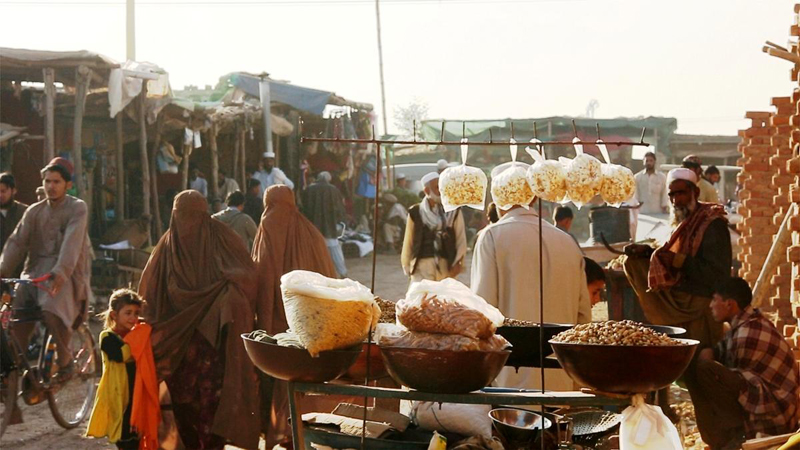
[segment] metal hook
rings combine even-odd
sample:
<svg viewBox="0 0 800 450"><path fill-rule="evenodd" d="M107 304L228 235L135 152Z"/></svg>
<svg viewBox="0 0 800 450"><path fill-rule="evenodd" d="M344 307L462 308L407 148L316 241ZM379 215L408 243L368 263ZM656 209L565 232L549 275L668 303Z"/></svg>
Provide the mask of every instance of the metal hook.
<svg viewBox="0 0 800 450"><path fill-rule="evenodd" d="M596 122L596 129L597 139L598 141L601 140L600 129L599 123Z"/></svg>
<svg viewBox="0 0 800 450"><path fill-rule="evenodd" d="M574 137L577 138L578 136L577 131L576 124L574 119L572 119L572 126L574 134Z"/></svg>
<svg viewBox="0 0 800 450"><path fill-rule="evenodd" d="M537 134L538 134L537 129L537 124L535 120L533 123L533 137L534 139L538 139Z"/></svg>
<svg viewBox="0 0 800 450"><path fill-rule="evenodd" d="M644 144L644 137L646 129L646 127L643 127L642 133L640 139L640 143Z"/></svg>
<svg viewBox="0 0 800 450"><path fill-rule="evenodd" d="M416 134L416 122L415 118L412 122L413 132L413 142L416 144L417 139Z"/></svg>
<svg viewBox="0 0 800 450"><path fill-rule="evenodd" d="M510 127L511 139L514 140L514 124L512 120L510 123Z"/></svg>
<svg viewBox="0 0 800 450"><path fill-rule="evenodd" d="M444 142L445 126L445 121L442 121L441 134L440 138L440 142Z"/></svg>
<svg viewBox="0 0 800 450"><path fill-rule="evenodd" d="M465 122L462 121L462 139L464 139L466 138L465 133Z"/></svg>

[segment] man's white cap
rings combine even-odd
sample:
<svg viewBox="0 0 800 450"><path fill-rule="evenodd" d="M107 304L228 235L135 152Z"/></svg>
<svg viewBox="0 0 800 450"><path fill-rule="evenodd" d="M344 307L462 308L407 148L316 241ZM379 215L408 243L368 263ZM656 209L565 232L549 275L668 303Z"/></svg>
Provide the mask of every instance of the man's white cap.
<svg viewBox="0 0 800 450"><path fill-rule="evenodd" d="M448 163L445 159L441 159L437 161L437 169L439 170L443 170L447 169L449 164Z"/></svg>
<svg viewBox="0 0 800 450"><path fill-rule="evenodd" d="M435 172L430 172L422 177L421 182L424 188L428 183L439 178L439 174Z"/></svg>
<svg viewBox="0 0 800 450"><path fill-rule="evenodd" d="M669 186L673 181L678 180L683 180L688 181L696 185L697 181L697 176L693 170L685 168L677 168L672 170L668 173L667 180L667 186Z"/></svg>
<svg viewBox="0 0 800 450"><path fill-rule="evenodd" d="M267 151L269 152L264 152L262 156L264 157L262 158L270 158L274 159L276 156L274 152L273 152Z"/></svg>
<svg viewBox="0 0 800 450"><path fill-rule="evenodd" d="M398 180L405 179L406 177L406 175L404 173L400 172L398 173L397 173L395 178Z"/></svg>

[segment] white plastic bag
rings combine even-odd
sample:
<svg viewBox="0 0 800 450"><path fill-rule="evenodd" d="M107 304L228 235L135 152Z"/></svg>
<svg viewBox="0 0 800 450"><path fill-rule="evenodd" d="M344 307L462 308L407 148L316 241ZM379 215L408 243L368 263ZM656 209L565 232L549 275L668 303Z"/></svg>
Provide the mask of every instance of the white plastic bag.
<svg viewBox="0 0 800 450"><path fill-rule="evenodd" d="M636 182L633 172L628 168L620 165L612 164L606 146L602 140L598 140L597 144L606 162L601 167L603 182L602 180L601 196L605 202L614 207L619 207L624 202L633 197L636 191Z"/></svg>
<svg viewBox="0 0 800 450"><path fill-rule="evenodd" d="M397 320L399 324L411 330L431 333L458 334L472 338L487 339L495 333L497 327L502 326L505 318L499 310L471 291L467 286L452 278L439 281L425 280L411 284L405 298L398 301L396 305Z"/></svg>
<svg viewBox="0 0 800 450"><path fill-rule="evenodd" d="M501 164L493 169L491 174L492 178L491 187L492 197L495 204L500 209L505 211L516 205L529 209L529 205L535 197L527 179L527 172L529 167L527 164L516 162L517 153L518 147L513 137L510 141L510 152L512 160L510 163Z"/></svg>
<svg viewBox="0 0 800 450"><path fill-rule="evenodd" d="M619 440L621 450L679 450L683 448L677 429L663 413L659 407L646 404L643 395L637 393L632 400L632 404L622 412L623 418L620 429Z"/></svg>
<svg viewBox="0 0 800 450"><path fill-rule="evenodd" d="M568 163L567 170L567 194L570 199L579 209L585 204L591 201L596 195L600 194L603 180L600 161L590 155L583 153L582 144L575 144L577 156ZM575 138L573 142L579 142L579 138Z"/></svg>
<svg viewBox="0 0 800 450"><path fill-rule="evenodd" d="M479 210L484 210L487 182L487 178L483 171L476 167L471 167L466 165L468 149L468 140L463 138L461 148L462 165L448 168L441 173L438 181L443 208L447 213L461 206L465 206Z"/></svg>
<svg viewBox="0 0 800 450"><path fill-rule="evenodd" d="M412 402L411 420L424 430L454 433L466 436L482 436L491 439L492 427L489 413L492 409L491 405L475 405L442 403L442 404L430 402Z"/></svg>
<svg viewBox="0 0 800 450"><path fill-rule="evenodd" d="M526 150L534 160L534 164L529 167L526 174L530 187L535 196L541 199L552 202L560 202L564 200L567 191L566 182L566 170L563 164L557 161L550 160L546 160L544 156L542 147L538 146L539 150L533 149L527 146ZM535 144L539 142L538 139L532 139L530 143Z"/></svg>

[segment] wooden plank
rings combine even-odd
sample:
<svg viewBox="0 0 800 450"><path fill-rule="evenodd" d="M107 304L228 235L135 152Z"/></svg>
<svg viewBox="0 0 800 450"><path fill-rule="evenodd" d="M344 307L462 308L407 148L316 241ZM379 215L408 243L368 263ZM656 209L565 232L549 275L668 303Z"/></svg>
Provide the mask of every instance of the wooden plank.
<svg viewBox="0 0 800 450"><path fill-rule="evenodd" d="M152 242L151 232L150 234L152 220L151 209L151 185L147 142L146 117L146 107L147 83L143 83L141 92L138 98L139 141L142 185L142 199L143 207L142 214L147 220L148 228L147 232L148 240L148 247Z"/></svg>
<svg viewBox="0 0 800 450"><path fill-rule="evenodd" d="M240 174L240 163L239 165L240 153L241 137L239 131L241 124L237 121L234 125L234 130L233 157L233 166L231 171L229 175L233 177L239 184L241 179ZM243 190L246 187L240 185Z"/></svg>
<svg viewBox="0 0 800 450"><path fill-rule="evenodd" d="M187 143L189 144L183 143L183 156L181 164L181 191L188 190L188 182L189 162L193 147L193 142Z"/></svg>
<svg viewBox="0 0 800 450"><path fill-rule="evenodd" d="M124 178L125 174L124 165L124 156L123 111L119 111L116 117L116 146L115 150L116 166L116 187L115 210L115 220L120 221L125 220L125 199Z"/></svg>
<svg viewBox="0 0 800 450"><path fill-rule="evenodd" d="M75 115L73 125L73 137L72 154L74 170L73 179L73 184L76 188L78 198L84 198L84 187L82 155L82 127L85 108L85 103L91 80L91 70L85 66L79 66L76 70Z"/></svg>
<svg viewBox="0 0 800 450"><path fill-rule="evenodd" d="M218 144L217 143L219 126L216 122L212 122L209 132L209 136L211 156L211 176L209 180L211 184L210 195L209 201L220 198L219 197L218 174L219 168Z"/></svg>
<svg viewBox="0 0 800 450"><path fill-rule="evenodd" d="M242 181L241 188L243 192L247 193L247 182L250 176L247 172L246 167L246 146L247 142L246 135L246 126L242 126L239 131L240 135L240 150L241 154L240 161L240 172L242 177Z"/></svg>
<svg viewBox="0 0 800 450"><path fill-rule="evenodd" d="M45 162L48 162L55 157L55 137L54 114L54 105L56 93L54 84L55 76L55 71L51 68L45 68L43 71L45 102L45 141L44 145L45 157Z"/></svg>
<svg viewBox="0 0 800 450"><path fill-rule="evenodd" d="M160 214L160 208L158 192L157 171L157 158L158 150L161 144L163 130L165 119L164 114L159 114L157 120L153 145L150 152L150 175L152 186L152 206L154 225L154 231L157 238L156 240L160 239L163 232L162 222Z"/></svg>

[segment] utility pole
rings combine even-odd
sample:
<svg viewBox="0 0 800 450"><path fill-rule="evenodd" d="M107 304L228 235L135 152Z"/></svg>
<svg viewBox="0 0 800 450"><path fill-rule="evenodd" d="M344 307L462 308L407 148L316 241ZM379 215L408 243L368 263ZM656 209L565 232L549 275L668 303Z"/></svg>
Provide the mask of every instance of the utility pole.
<svg viewBox="0 0 800 450"><path fill-rule="evenodd" d="M135 60L135 0L126 0L126 60Z"/></svg>
<svg viewBox="0 0 800 450"><path fill-rule="evenodd" d="M375 0L376 13L377 31L378 54L379 58L379 64L380 82L381 92L382 114L383 130L384 134L388 134L385 92L382 49L381 30L380 11L379 0Z"/></svg>

